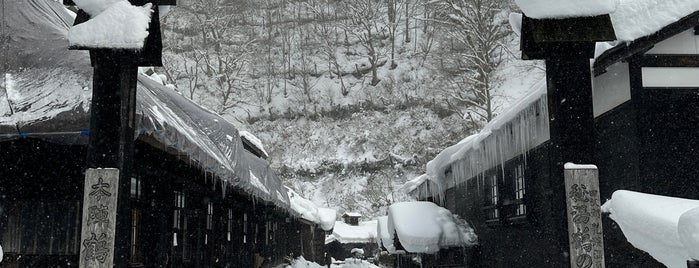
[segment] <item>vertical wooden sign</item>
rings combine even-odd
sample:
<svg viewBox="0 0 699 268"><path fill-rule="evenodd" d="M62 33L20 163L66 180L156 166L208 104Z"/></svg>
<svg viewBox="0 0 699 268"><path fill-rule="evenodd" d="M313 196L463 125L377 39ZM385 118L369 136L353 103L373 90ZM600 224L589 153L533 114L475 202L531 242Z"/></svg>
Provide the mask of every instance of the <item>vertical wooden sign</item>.
<svg viewBox="0 0 699 268"><path fill-rule="evenodd" d="M567 163L565 166L565 179L568 227L571 267L576 268L605 268L604 253L603 234L601 220L601 212L598 173L597 167L593 165L578 165Z"/></svg>
<svg viewBox="0 0 699 268"><path fill-rule="evenodd" d="M112 268L114 260L114 249L118 190L119 186L119 169L110 168L106 169L87 169L84 190L82 221L81 244L79 268L87 267L94 268L99 267Z"/></svg>

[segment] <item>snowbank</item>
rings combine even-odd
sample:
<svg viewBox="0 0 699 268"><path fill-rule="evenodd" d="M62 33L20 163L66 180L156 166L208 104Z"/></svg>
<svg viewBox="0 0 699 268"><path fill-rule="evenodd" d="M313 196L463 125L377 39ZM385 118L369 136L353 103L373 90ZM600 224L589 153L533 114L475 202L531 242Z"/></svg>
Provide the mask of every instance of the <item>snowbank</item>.
<svg viewBox="0 0 699 268"><path fill-rule="evenodd" d="M349 225L342 221L336 221L333 231L333 235L337 241L343 244L352 243L377 243L377 220L368 221L360 222L358 226Z"/></svg>
<svg viewBox="0 0 699 268"><path fill-rule="evenodd" d="M328 231L334 228L335 224L336 216L336 212L334 209L324 208L320 208L311 201L303 197L291 189L286 187L289 196L291 209L298 213L302 218L315 223L319 224L323 230Z"/></svg>
<svg viewBox="0 0 699 268"><path fill-rule="evenodd" d="M583 1L577 0L514 0L527 17L538 19L581 17L595 16L599 15L608 14L614 12L619 3L619 0L587 0Z"/></svg>
<svg viewBox="0 0 699 268"><path fill-rule="evenodd" d="M477 237L473 229L466 221L454 215L448 210L430 202L403 202L390 205L387 223L389 235L391 241L397 233L400 243L407 252L414 253L437 253L441 248L460 247L471 246L477 244Z"/></svg>
<svg viewBox="0 0 699 268"><path fill-rule="evenodd" d="M629 242L635 247L647 252L658 261L671 268L686 268L686 260L691 259L681 239L691 239L688 237L695 237L698 233L694 231L697 226L697 209L699 205L699 201L647 194L623 190L619 190L612 195L612 199L607 201L602 207L602 211L610 213L610 217L618 224ZM696 256L699 248L691 248ZM680 230L678 233L678 225L680 225ZM689 242L690 246L695 243Z"/></svg>
<svg viewBox="0 0 699 268"><path fill-rule="evenodd" d="M69 32L69 42L71 46L97 48L138 49L142 49L148 34L148 29L151 18L152 8L152 4L147 4L142 7L137 7L130 4L126 1L119 1L112 4L107 8L86 22L73 26ZM95 10L105 7L101 5L95 5Z"/></svg>

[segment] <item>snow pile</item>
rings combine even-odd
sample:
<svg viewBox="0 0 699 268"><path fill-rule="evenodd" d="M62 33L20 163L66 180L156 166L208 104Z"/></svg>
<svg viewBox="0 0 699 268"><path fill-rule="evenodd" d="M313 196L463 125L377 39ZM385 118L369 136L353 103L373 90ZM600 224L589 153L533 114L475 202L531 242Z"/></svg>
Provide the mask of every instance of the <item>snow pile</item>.
<svg viewBox="0 0 699 268"><path fill-rule="evenodd" d="M650 35L675 22L699 10L699 1L695 0L621 0L621 3L615 12L610 15L619 41L632 41L642 37Z"/></svg>
<svg viewBox="0 0 699 268"><path fill-rule="evenodd" d="M678 227L678 231L680 239L682 243L685 247L686 252L691 259L699 260L699 207L690 210L681 215L679 220Z"/></svg>
<svg viewBox="0 0 699 268"><path fill-rule="evenodd" d="M261 140L251 133L247 131L239 131L239 133L240 137L245 139L251 143L263 153L265 158L268 158L269 156L265 149Z"/></svg>
<svg viewBox="0 0 699 268"><path fill-rule="evenodd" d="M145 40L148 35L148 29L151 18L152 11L152 4L148 3L142 7L133 6L126 1L118 1L108 6L107 8L93 16L93 18L85 22L72 27L69 32L69 42L71 46L95 48L140 49L144 47ZM104 0L95 2L103 4L87 5L94 13L103 8L109 0Z"/></svg>
<svg viewBox="0 0 699 268"><path fill-rule="evenodd" d="M377 220L368 221L360 222L358 226L350 225L342 221L337 221L334 227L332 236L334 236L335 240L343 244L352 243L376 243L377 239Z"/></svg>
<svg viewBox="0 0 699 268"><path fill-rule="evenodd" d="M583 1L577 0L515 0L518 6L519 6L526 16L537 19L563 18L578 17L586 17L607 14L614 12L619 3L619 0L587 0Z"/></svg>
<svg viewBox="0 0 699 268"><path fill-rule="evenodd" d="M387 223L390 240L394 240L394 235L397 235L401 245L407 252L414 253L437 253L441 248L460 247L471 246L477 244L477 237L474 231L466 221L454 215L448 210L430 202L403 202L390 205Z"/></svg>
<svg viewBox="0 0 699 268"><path fill-rule="evenodd" d="M316 205L311 201L303 197L296 192L286 186L289 197L291 209L298 213L302 218L310 221L319 224L323 230L328 231L334 228L336 217L336 211L333 209L325 208L321 208Z"/></svg>
<svg viewBox="0 0 699 268"><path fill-rule="evenodd" d="M602 211L610 213L610 217L618 224L629 242L635 247L647 252L657 260L667 266L673 268L686 268L686 262L690 257L681 241L685 239L689 240L698 234L694 231L696 227L697 212L695 208L699 207L699 201L647 194L623 190L613 192L612 199L607 201L602 207ZM692 248L694 255L699 252L699 248ZM680 225L680 230L678 233L678 225ZM689 242L690 246L695 243Z"/></svg>
<svg viewBox="0 0 699 268"><path fill-rule="evenodd" d="M330 266L333 268L378 268L378 266L372 264L366 261L358 259L350 258L340 262L335 262ZM308 261L302 256L295 260L289 265L280 265L274 268L325 268L328 266L323 266L317 263Z"/></svg>
<svg viewBox="0 0 699 268"><path fill-rule="evenodd" d="M388 216L377 217L377 225L378 243L379 247L383 247L390 253L395 253L395 248L388 229Z"/></svg>

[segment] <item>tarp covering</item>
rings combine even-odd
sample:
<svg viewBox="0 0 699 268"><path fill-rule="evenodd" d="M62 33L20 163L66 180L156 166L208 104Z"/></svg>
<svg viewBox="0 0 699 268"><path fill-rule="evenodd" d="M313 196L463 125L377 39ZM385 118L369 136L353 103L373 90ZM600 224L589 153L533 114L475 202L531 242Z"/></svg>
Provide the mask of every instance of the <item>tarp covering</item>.
<svg viewBox="0 0 699 268"><path fill-rule="evenodd" d="M48 0L13 0L3 1L2 30L2 58L0 62L0 132L0 141L30 136L68 144L85 144L87 140L92 81L89 57L85 51L69 51L66 35L73 19L59 2ZM205 170L218 176L224 184L240 188L253 195L285 208L289 208L289 197L279 178L270 170L266 162L245 151L236 128L220 116L197 105L173 90L143 75L139 75L137 90L137 136L147 135L187 156ZM254 173L257 181L250 177Z"/></svg>

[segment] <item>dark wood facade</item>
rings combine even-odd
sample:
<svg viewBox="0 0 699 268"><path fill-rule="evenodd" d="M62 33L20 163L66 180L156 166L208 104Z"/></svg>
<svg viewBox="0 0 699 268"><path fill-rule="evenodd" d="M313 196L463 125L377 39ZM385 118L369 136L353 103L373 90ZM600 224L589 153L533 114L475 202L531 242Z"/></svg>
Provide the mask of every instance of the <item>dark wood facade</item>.
<svg viewBox="0 0 699 268"><path fill-rule="evenodd" d="M310 260L323 263L324 244L324 232L314 224L295 217L285 210L255 198L237 189L222 189L218 179L186 161L184 157L166 153L142 141L137 141L135 173L131 186L130 200L132 215L130 254L132 267L254 267L256 257L263 260L266 266L283 262L285 256L305 256ZM78 267L82 193L86 152L86 146L59 144L27 138L0 143L0 162L4 164L0 171L0 242L5 250L5 258L0 267Z"/></svg>

